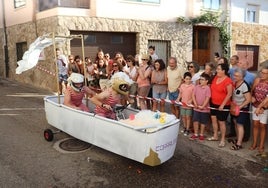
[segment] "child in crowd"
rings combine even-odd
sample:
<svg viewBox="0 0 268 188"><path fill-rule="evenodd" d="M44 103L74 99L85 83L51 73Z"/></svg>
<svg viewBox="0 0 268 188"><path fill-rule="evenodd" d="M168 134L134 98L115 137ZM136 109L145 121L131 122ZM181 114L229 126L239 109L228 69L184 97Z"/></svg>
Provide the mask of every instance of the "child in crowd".
<svg viewBox="0 0 268 188"><path fill-rule="evenodd" d="M193 118L194 134L190 137L191 141L199 138L200 142L204 140L204 131L205 127L209 121L210 117L209 101L211 96L211 91L209 86L208 85L209 79L210 81L210 77L207 73L202 73L199 80L200 84L195 86L192 97L194 106L193 114ZM199 124L200 126L200 135L198 135L199 129Z"/></svg>
<svg viewBox="0 0 268 188"><path fill-rule="evenodd" d="M191 80L192 78L191 73L189 72L185 72L183 77L184 81L184 83L182 83L179 89L179 95L176 101L178 102L181 101L184 105L181 106L180 111L180 112L184 127L184 129L183 131L185 136L188 136L190 132L190 128L192 116L192 108L187 105L192 105L192 96L194 88L194 85Z"/></svg>
<svg viewBox="0 0 268 188"><path fill-rule="evenodd" d="M82 101L85 96L85 94L87 94L91 96L95 95L95 92L88 88L89 87L84 86L84 76L78 73L72 73L70 77L68 79L68 85L64 96L64 100L63 104L67 106L75 109L84 111L89 112L89 109Z"/></svg>

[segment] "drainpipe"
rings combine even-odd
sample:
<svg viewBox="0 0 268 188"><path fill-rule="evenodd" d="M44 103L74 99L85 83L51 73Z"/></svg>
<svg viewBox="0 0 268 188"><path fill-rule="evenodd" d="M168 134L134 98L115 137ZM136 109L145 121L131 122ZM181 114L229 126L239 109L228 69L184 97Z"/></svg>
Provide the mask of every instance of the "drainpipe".
<svg viewBox="0 0 268 188"><path fill-rule="evenodd" d="M5 76L6 78L9 77L9 60L8 45L7 33L6 28L5 10L5 5L4 1L6 0L2 0L2 4L3 8L2 6L3 11L2 9L3 17L3 22L4 38L4 49L5 65Z"/></svg>

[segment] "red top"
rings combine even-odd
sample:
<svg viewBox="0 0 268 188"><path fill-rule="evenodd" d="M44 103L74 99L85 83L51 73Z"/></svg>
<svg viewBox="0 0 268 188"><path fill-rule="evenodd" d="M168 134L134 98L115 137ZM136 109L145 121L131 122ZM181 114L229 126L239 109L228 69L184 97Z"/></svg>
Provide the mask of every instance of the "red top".
<svg viewBox="0 0 268 188"><path fill-rule="evenodd" d="M215 77L212 82L211 87L211 101L212 103L217 105L221 105L226 96L228 92L227 91L227 87L228 85L232 85L232 80L228 77L225 78L222 82L218 83L217 84L218 76L215 76ZM230 105L231 101L230 98L225 105Z"/></svg>
<svg viewBox="0 0 268 188"><path fill-rule="evenodd" d="M104 99L103 104L107 104L111 106L112 107L116 106L115 105L120 103L120 99L116 98L114 98L112 94L111 92L109 96L105 101ZM109 110L105 108L100 106L96 106L95 111L95 113L100 114L107 114L107 115L111 113L112 111Z"/></svg>
<svg viewBox="0 0 268 188"><path fill-rule="evenodd" d="M66 92L69 92L70 93L71 101L74 105L78 107L79 106L82 104L82 99L83 99L85 95L85 92L82 88L81 92L76 92L69 86L68 85Z"/></svg>

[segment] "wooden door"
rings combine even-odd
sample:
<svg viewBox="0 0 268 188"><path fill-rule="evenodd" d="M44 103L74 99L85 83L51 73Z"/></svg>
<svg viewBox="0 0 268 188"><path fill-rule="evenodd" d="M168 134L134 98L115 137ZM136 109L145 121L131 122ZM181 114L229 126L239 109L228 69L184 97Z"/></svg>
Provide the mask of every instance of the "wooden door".
<svg viewBox="0 0 268 188"><path fill-rule="evenodd" d="M197 26L193 28L193 57L192 59L197 62L200 66L204 66L205 64L206 63L210 61L210 28L208 27L203 27Z"/></svg>

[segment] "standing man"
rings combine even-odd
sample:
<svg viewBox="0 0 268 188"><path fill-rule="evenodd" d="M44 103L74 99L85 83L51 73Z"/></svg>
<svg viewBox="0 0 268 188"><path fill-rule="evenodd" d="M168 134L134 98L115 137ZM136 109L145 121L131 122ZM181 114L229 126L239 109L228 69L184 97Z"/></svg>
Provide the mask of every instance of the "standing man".
<svg viewBox="0 0 268 188"><path fill-rule="evenodd" d="M168 63L167 71L168 83L168 92L169 100L174 101L178 98L179 92L179 88L183 79L183 75L185 71L183 68L178 66L177 59L174 57L170 57ZM180 117L179 108L179 107L174 104L171 104L171 110L174 115L178 118Z"/></svg>
<svg viewBox="0 0 268 188"><path fill-rule="evenodd" d="M60 53L62 52L58 49L60 48L56 48L56 61L58 68L58 77L59 91L58 91L60 96L61 94L62 96L63 86L62 84L64 83L66 89L67 86L68 72L68 67L67 60L65 56Z"/></svg>

